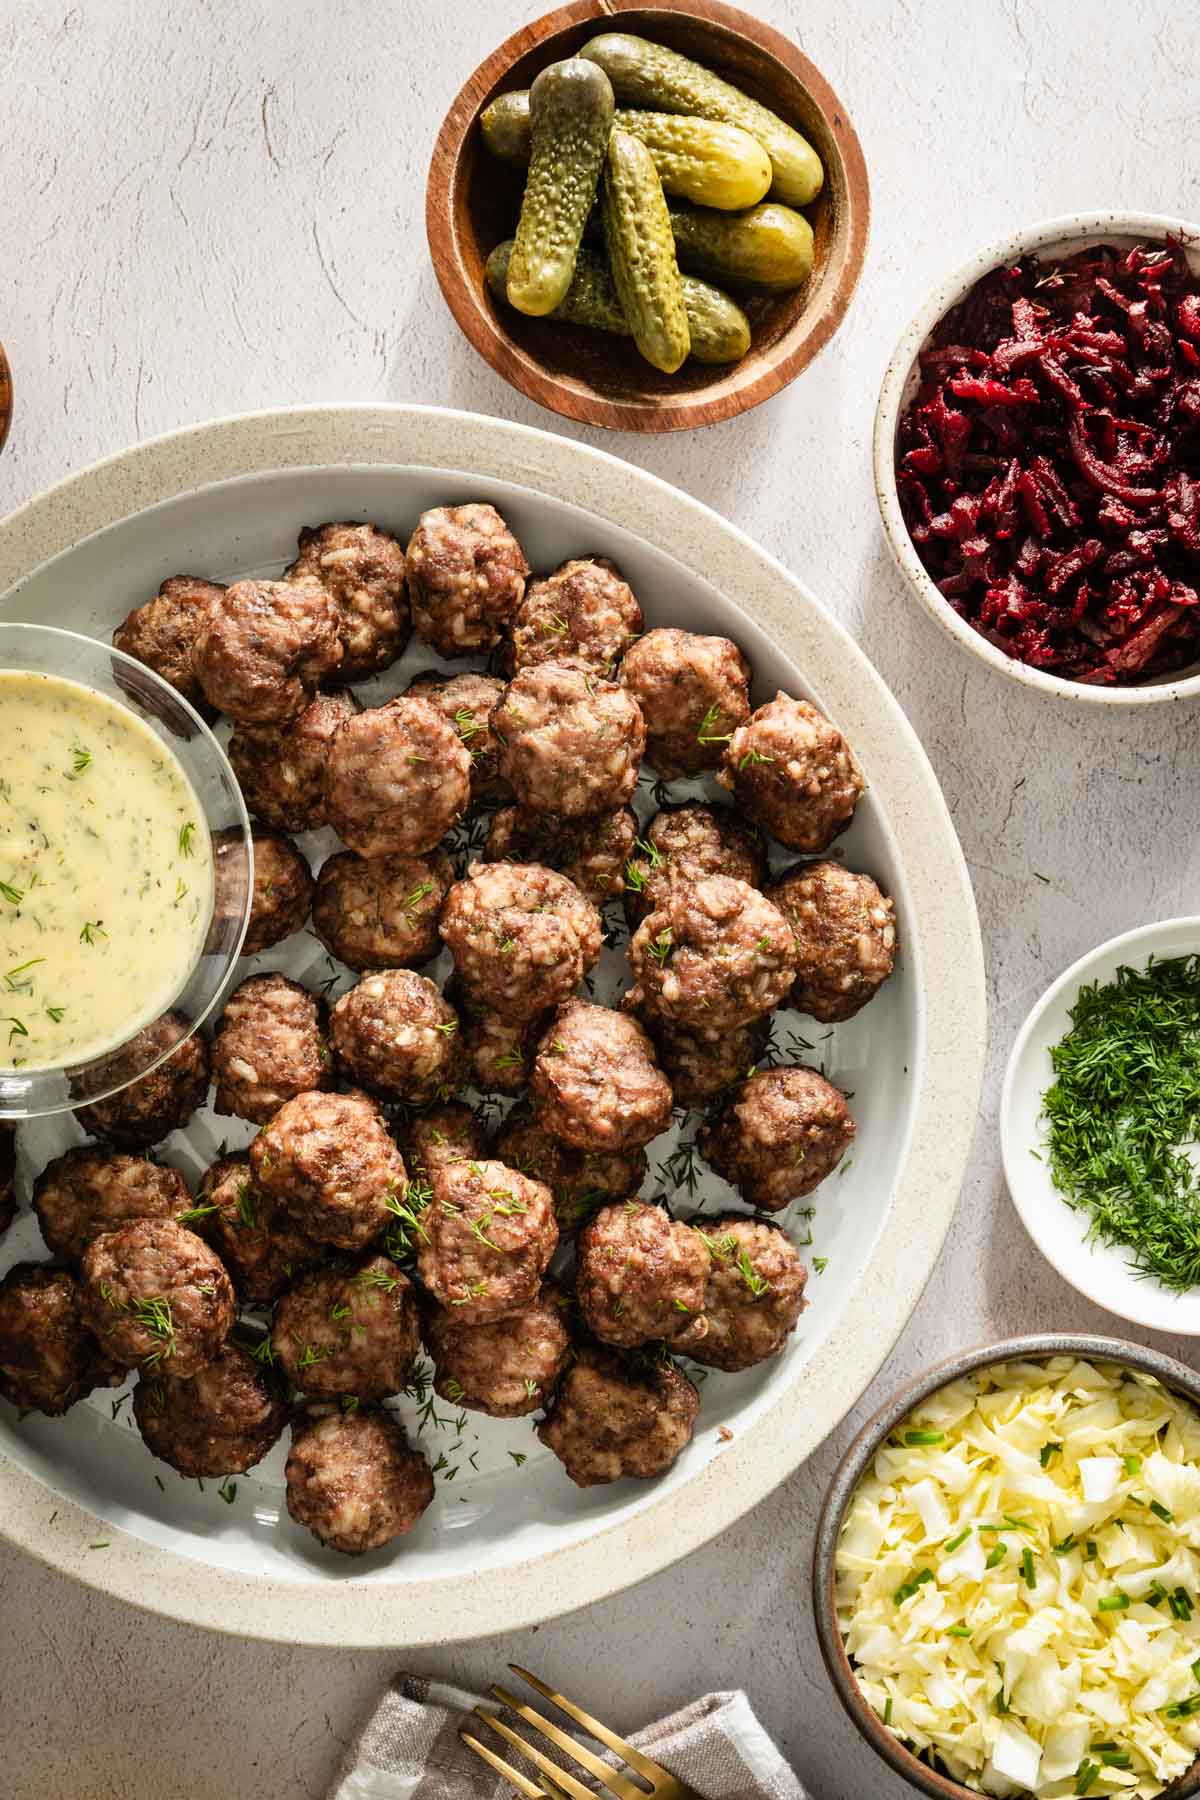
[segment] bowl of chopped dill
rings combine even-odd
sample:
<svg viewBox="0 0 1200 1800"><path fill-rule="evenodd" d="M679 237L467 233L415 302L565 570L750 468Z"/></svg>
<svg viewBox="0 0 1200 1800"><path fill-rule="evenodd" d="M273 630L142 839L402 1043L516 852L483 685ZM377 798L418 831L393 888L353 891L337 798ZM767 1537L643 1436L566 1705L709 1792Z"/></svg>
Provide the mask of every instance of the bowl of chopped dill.
<svg viewBox="0 0 1200 1800"><path fill-rule="evenodd" d="M1096 1303L1130 1322L1178 1334L1200 1334L1200 920L1189 916L1140 927L1104 943L1067 969L1044 994L1023 1024L1010 1055L1001 1102L1002 1153L1010 1195L1033 1241L1066 1281Z"/></svg>

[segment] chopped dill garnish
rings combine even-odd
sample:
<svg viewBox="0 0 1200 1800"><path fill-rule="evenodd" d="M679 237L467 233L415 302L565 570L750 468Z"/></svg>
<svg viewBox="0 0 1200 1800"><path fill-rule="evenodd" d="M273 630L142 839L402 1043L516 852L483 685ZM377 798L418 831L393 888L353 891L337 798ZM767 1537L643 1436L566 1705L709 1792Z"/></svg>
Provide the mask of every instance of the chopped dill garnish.
<svg viewBox="0 0 1200 1800"><path fill-rule="evenodd" d="M237 1483L230 1476L226 1476L224 1480L217 1490L219 1498L227 1504L232 1505L236 1499L237 1491Z"/></svg>
<svg viewBox="0 0 1200 1800"><path fill-rule="evenodd" d="M102 921L86 921L80 931L79 936L80 941L91 945L99 938L107 937L107 933L102 926Z"/></svg>
<svg viewBox="0 0 1200 1800"><path fill-rule="evenodd" d="M24 893L11 884L0 880L0 895L11 904L15 906L19 905L24 897Z"/></svg>
<svg viewBox="0 0 1200 1800"><path fill-rule="evenodd" d="M721 734L713 731L713 727L720 723L721 707L715 703L708 708L701 721L696 740L702 745L729 742L732 734L728 733Z"/></svg>
<svg viewBox="0 0 1200 1800"><path fill-rule="evenodd" d="M178 846L180 854L184 856L189 856L193 854L192 844L196 828L193 821L187 821L180 829L178 836Z"/></svg>

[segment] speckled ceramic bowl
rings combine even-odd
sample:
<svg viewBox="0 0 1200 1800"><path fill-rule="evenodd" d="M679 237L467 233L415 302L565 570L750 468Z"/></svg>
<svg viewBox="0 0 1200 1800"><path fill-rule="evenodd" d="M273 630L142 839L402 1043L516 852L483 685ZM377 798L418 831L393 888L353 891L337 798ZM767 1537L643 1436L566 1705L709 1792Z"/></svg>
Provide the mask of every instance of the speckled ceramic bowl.
<svg viewBox="0 0 1200 1800"><path fill-rule="evenodd" d="M986 664L1036 692L1090 706L1131 707L1194 698L1200 694L1200 664L1169 679L1111 688L1075 682L1037 669L1006 655L964 621L945 600L918 557L901 510L895 475L895 447L900 418L918 384L917 356L942 317L988 272L1031 252L1058 257L1100 242L1128 245L1178 236L1185 242L1193 268L1200 270L1200 225L1165 215L1098 211L1063 216L1030 225L988 245L966 265L939 282L904 330L888 364L877 405L873 444L874 478L880 512L888 543L912 593L927 611L962 647Z"/></svg>
<svg viewBox="0 0 1200 1800"><path fill-rule="evenodd" d="M918 1406L948 1384L998 1362L1069 1355L1122 1364L1150 1376L1200 1409L1200 1374L1172 1358L1127 1340L1097 1336L1042 1334L1008 1339L959 1353L904 1387L866 1422L849 1447L835 1473L819 1516L813 1564L814 1615L821 1652L837 1695L859 1732L883 1760L915 1790L936 1800L978 1800L978 1792L932 1769L915 1755L872 1709L860 1690L838 1626L835 1592L835 1559L843 1518L858 1486L887 1435ZM1185 1777L1164 1792L1163 1800L1191 1800L1200 1793L1200 1762Z"/></svg>

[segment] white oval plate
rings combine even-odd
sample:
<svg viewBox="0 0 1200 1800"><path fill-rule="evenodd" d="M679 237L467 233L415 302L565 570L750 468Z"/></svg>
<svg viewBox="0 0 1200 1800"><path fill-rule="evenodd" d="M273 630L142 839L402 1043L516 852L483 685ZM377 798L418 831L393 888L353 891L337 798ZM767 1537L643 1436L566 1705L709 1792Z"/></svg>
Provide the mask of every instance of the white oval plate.
<svg viewBox="0 0 1200 1800"><path fill-rule="evenodd" d="M1012 1200L1033 1242L1063 1278L1088 1298L1123 1319L1170 1334L1200 1336L1200 1290L1177 1294L1138 1274L1123 1248L1087 1241L1088 1214L1070 1207L1053 1185L1045 1155L1045 1134L1040 1122L1042 1096L1054 1077L1049 1053L1070 1028L1069 1014L1082 985L1112 981L1122 964L1142 969L1152 956L1158 959L1200 952L1200 918L1179 918L1139 927L1103 943L1073 964L1046 991L1023 1023L1010 1054L1001 1099L1001 1140L1006 1180Z"/></svg>
<svg viewBox="0 0 1200 1800"><path fill-rule="evenodd" d="M852 1407L901 1331L942 1246L965 1167L980 1088L985 1018L979 929L964 863L933 774L902 713L853 643L794 577L706 507L613 457L539 430L459 413L403 406L341 406L252 415L176 433L82 472L0 524L0 614L45 618L105 637L124 612L181 569L223 578L282 567L303 523L369 517L405 537L423 507L467 499L494 499L540 570L574 554L605 553L623 566L650 620L730 634L751 657L757 702L781 687L815 698L849 735L872 785L843 844L850 863L871 869L896 897L904 948L895 977L866 1012L825 1041L812 1022L793 1017L853 1099L859 1130L849 1170L817 1192L813 1252L829 1258L787 1352L756 1371L707 1381L698 1435L664 1480L577 1491L523 1421L497 1422L472 1414L462 1435L426 1432L421 1442L459 1471L408 1539L361 1561L324 1551L282 1512L281 1451L242 1479L232 1505L152 1461L115 1395L100 1393L57 1422L0 1407L0 1532L72 1576L175 1618L253 1636L320 1645L425 1644L521 1627L604 1597L664 1567L728 1526L796 1467ZM165 1151L194 1178L222 1137L240 1143L250 1130L205 1111ZM20 1133L20 1191L63 1140L34 1125ZM321 978L328 971L302 935L260 961ZM430 656L413 652L366 691L371 700L397 690ZM28 1214L6 1240L0 1263L42 1251ZM732 1192L707 1176L698 1199L730 1204Z"/></svg>

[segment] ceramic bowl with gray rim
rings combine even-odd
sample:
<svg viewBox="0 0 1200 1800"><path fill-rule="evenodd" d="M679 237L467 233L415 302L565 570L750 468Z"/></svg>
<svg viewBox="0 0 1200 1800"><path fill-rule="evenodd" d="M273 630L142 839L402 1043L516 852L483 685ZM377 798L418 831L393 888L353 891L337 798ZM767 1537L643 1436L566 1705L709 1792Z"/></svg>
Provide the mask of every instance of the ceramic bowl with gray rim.
<svg viewBox="0 0 1200 1800"><path fill-rule="evenodd" d="M948 604L920 560L901 510L895 471L895 449L900 417L918 387L918 356L941 319L987 273L1029 253L1061 257L1102 242L1126 246L1180 237L1194 271L1200 272L1200 225L1158 214L1096 210L1038 222L992 242L956 272L940 281L906 326L888 364L877 405L873 441L874 481L887 542L911 592L925 609L962 647L986 664L1040 694L1095 707L1130 707L1200 697L1200 663L1166 679L1112 688L1077 682L1034 668L1006 654L981 635Z"/></svg>
<svg viewBox="0 0 1200 1800"><path fill-rule="evenodd" d="M921 1760L880 1718L861 1692L838 1625L835 1588L836 1554L844 1517L857 1489L885 1439L914 1409L951 1383L997 1363L1019 1360L1044 1360L1064 1355L1120 1364L1155 1378L1166 1388L1200 1409L1200 1373L1171 1357L1126 1340L1082 1334L1045 1334L1011 1338L959 1353L899 1390L859 1431L836 1470L819 1514L813 1565L814 1616L821 1653L838 1698L862 1736L885 1762L916 1791L937 1800L976 1800L981 1791L960 1783ZM1200 1760L1186 1775L1164 1792L1163 1800L1193 1800L1200 1792Z"/></svg>

